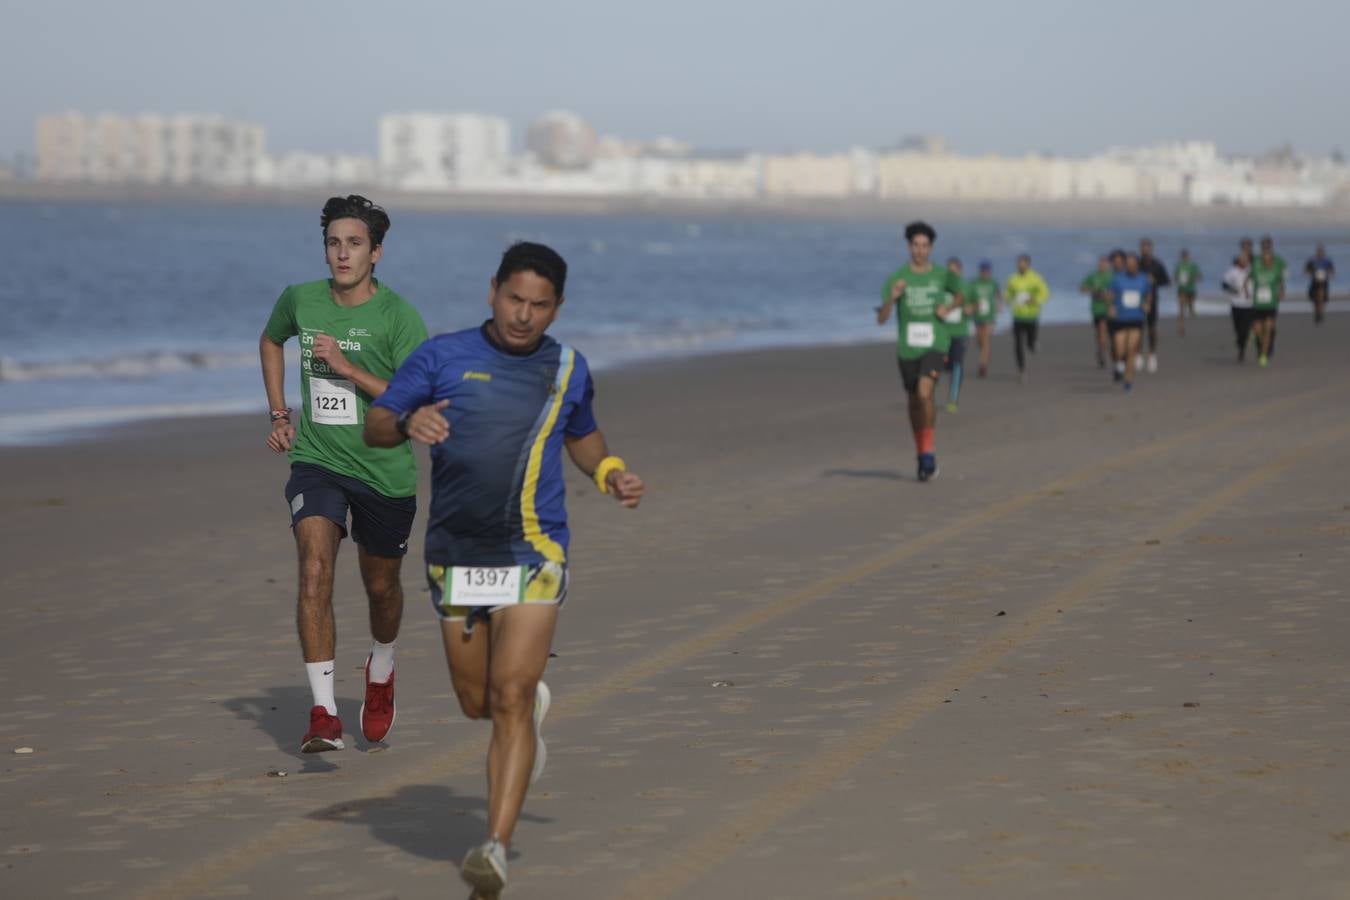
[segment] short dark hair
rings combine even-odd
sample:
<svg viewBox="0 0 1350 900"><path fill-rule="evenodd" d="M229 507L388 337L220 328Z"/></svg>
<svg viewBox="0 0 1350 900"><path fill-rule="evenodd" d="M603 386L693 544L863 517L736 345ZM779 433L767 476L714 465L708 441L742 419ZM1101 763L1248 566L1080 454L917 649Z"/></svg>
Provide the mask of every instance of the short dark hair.
<svg viewBox="0 0 1350 900"><path fill-rule="evenodd" d="M563 299L567 272L567 265L564 259L550 247L539 243L520 241L513 244L504 252L495 276L496 284L501 285L517 272L527 271L532 272L549 281L553 286L558 299Z"/></svg>
<svg viewBox="0 0 1350 900"><path fill-rule="evenodd" d="M326 240L328 226L334 221L346 218L353 218L361 221L367 226L372 247L380 247L391 224L389 217L384 209L363 196L353 194L346 197L331 197L324 205L321 216L321 225Z"/></svg>
<svg viewBox="0 0 1350 900"><path fill-rule="evenodd" d="M1030 255L1026 253L1018 254L1017 261L1026 260L1029 264L1031 260Z"/></svg>
<svg viewBox="0 0 1350 900"><path fill-rule="evenodd" d="M905 229L904 235L907 242L912 242L916 236L923 235L927 237L932 244L936 239L936 233L934 229L924 221L915 221L908 224Z"/></svg>

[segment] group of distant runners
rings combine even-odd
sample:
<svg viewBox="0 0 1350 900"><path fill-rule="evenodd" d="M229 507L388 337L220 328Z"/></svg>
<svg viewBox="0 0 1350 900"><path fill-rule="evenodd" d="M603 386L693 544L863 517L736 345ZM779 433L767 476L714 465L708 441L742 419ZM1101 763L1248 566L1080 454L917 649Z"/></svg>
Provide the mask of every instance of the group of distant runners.
<svg viewBox="0 0 1350 900"><path fill-rule="evenodd" d="M291 474L285 490L299 563L297 626L313 698L308 728L298 746L307 753L344 749L344 735L334 696L336 629L332 602L335 560L349 520L369 607L372 643L364 668L365 689L359 724L367 742L385 741L396 719L394 649L403 613L401 569L416 511L414 442L431 446L431 507L426 530L425 569L455 694L466 717L491 720L486 840L466 854L460 872L481 900L497 897L507 881L507 852L528 788L542 773L546 749L539 732L551 700L543 675L568 581L568 533L563 477L564 455L625 508L639 505L644 482L610 451L592 413L593 382L584 356L545 335L564 302L567 264L552 248L519 242L506 250L489 285L490 318L475 327L430 338L417 310L374 276L390 223L387 214L365 197L330 198L320 218L330 278L289 287L280 295L259 341L271 422L267 446L290 457ZM283 344L294 336L300 342L300 407L285 403Z"/></svg>
<svg viewBox="0 0 1350 900"><path fill-rule="evenodd" d="M947 411L957 412L969 338L973 332L979 351L978 378L988 375L995 319L1006 304L1011 310L1013 347L1019 381L1026 381L1029 355L1035 353L1041 313L1051 291L1026 254L1017 257L1015 270L1000 286L987 259L979 263L977 278L964 280L961 260L953 257L941 268L931 259L937 232L927 222L915 221L904 229L910 259L885 280L876 312L878 324L885 324L896 311L898 368L908 401L908 416L915 443L918 481L927 482L938 475L935 442L937 384L944 372L950 373ZM1185 336L1186 320L1196 315L1196 300L1203 273L1185 248L1171 274L1155 254L1152 240L1144 238L1137 253L1117 249L1100 257L1096 270L1083 279L1079 290L1089 298L1094 348L1099 369L1110 365L1112 379L1131 392L1137 371L1158 372L1160 289L1176 284L1179 336ZM1264 236L1255 254L1250 239L1244 239L1221 285L1230 298L1239 362L1245 360L1247 346L1254 342L1260 367L1268 366L1274 350L1277 310L1285 295L1286 263L1274 250L1272 237ZM1320 244L1305 266L1316 324L1322 324L1335 268Z"/></svg>

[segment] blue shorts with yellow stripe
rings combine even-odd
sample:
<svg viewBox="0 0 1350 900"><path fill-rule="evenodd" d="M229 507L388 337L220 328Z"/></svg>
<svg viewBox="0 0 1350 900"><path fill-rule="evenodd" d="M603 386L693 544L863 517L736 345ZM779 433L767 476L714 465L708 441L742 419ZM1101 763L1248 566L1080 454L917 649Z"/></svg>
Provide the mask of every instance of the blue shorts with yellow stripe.
<svg viewBox="0 0 1350 900"><path fill-rule="evenodd" d="M562 605L566 599L568 586L568 569L565 563L546 561L528 566L524 576L525 584L523 604ZM427 565L427 576L433 607L438 616L444 620L467 619L465 630L469 632L475 619L486 621L491 614L516 604L508 604L494 607L476 606L457 606L444 603L446 580L449 573L449 567L438 565Z"/></svg>

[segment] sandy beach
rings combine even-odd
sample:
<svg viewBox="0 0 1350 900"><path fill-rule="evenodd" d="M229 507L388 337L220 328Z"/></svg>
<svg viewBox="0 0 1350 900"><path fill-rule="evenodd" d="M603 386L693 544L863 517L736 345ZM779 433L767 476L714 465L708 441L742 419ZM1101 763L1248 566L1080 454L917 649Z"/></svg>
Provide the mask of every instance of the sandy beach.
<svg viewBox="0 0 1350 900"><path fill-rule="evenodd" d="M718 356L601 373L596 410L612 444L650 484L642 509L625 514L577 473L569 473L573 581L550 667L549 768L529 798L512 854L510 898L1273 898L1323 900L1350 897L1350 474L1350 315L1335 313L1318 329L1308 315L1283 316L1272 368L1235 365L1227 319L1203 319L1183 341L1164 322L1161 369L1125 397L1094 364L1088 326L1047 328L1027 384L1015 382L1010 337L1001 336L989 380L967 379L960 412L938 418L939 480L919 485L891 346L880 344ZM265 416L154 421L60 447L0 450L0 584L9 614L0 642L0 894L6 897L465 897L456 864L482 831L486 726L459 718L415 551L404 568L408 605L398 651L398 718L387 745L366 745L357 726L368 633L353 548L345 543L338 566L339 706L349 749L310 757L296 752L310 702L293 627L295 564L282 491L287 464L264 449Z"/></svg>

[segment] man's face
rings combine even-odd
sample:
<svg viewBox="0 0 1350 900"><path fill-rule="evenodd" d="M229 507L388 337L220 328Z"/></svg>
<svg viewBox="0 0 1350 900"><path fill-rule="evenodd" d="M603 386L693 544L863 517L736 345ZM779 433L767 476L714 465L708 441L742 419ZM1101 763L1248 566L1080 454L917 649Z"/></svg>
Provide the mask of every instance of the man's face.
<svg viewBox="0 0 1350 900"><path fill-rule="evenodd" d="M1022 257L1017 260L1016 266L1019 273L1026 273L1030 267L1029 259Z"/></svg>
<svg viewBox="0 0 1350 900"><path fill-rule="evenodd" d="M932 246L930 239L924 234L916 234L909 244L912 262L921 267L928 264Z"/></svg>
<svg viewBox="0 0 1350 900"><path fill-rule="evenodd" d="M1262 239L1260 243L1261 252L1263 256L1267 254L1273 252L1273 240L1267 237Z"/></svg>
<svg viewBox="0 0 1350 900"><path fill-rule="evenodd" d="M499 284L494 277L489 298L496 335L503 345L514 351L528 351L536 345L557 316L562 302L549 280L531 271L514 272L505 282Z"/></svg>
<svg viewBox="0 0 1350 900"><path fill-rule="evenodd" d="M948 263L947 267L949 271L959 276L962 274L962 266L960 262L956 260L953 260Z"/></svg>
<svg viewBox="0 0 1350 900"><path fill-rule="evenodd" d="M1153 243L1149 240L1142 240L1140 244L1140 258L1147 258L1151 256L1153 252Z"/></svg>
<svg viewBox="0 0 1350 900"><path fill-rule="evenodd" d="M368 227L363 221L353 218L341 218L329 223L325 237L325 248L326 258L334 285L340 289L347 289L358 286L370 277L382 254L382 247L371 247Z"/></svg>
<svg viewBox="0 0 1350 900"><path fill-rule="evenodd" d="M1126 257L1126 269L1127 273L1133 275L1138 273L1139 269L1139 258L1132 256Z"/></svg>
<svg viewBox="0 0 1350 900"><path fill-rule="evenodd" d="M1117 271L1123 271L1125 264L1125 257L1119 253L1110 257L1110 261L1113 268Z"/></svg>
<svg viewBox="0 0 1350 900"><path fill-rule="evenodd" d="M992 270L989 266L985 266L980 268L979 273L981 278L986 280L992 278Z"/></svg>
<svg viewBox="0 0 1350 900"><path fill-rule="evenodd" d="M1098 262L1098 271L1101 273L1107 273L1111 268L1111 263L1109 257L1101 257Z"/></svg>

